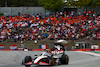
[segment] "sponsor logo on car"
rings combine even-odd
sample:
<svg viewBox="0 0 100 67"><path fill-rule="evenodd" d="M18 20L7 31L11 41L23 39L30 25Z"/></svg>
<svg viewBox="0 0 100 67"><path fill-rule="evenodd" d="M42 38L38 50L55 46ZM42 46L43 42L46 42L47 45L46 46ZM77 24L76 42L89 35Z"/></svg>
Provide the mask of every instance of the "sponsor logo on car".
<svg viewBox="0 0 100 67"><path fill-rule="evenodd" d="M63 51L51 51L52 54L58 54L63 53Z"/></svg>
<svg viewBox="0 0 100 67"><path fill-rule="evenodd" d="M49 65L49 63L41 62L40 61L39 65Z"/></svg>

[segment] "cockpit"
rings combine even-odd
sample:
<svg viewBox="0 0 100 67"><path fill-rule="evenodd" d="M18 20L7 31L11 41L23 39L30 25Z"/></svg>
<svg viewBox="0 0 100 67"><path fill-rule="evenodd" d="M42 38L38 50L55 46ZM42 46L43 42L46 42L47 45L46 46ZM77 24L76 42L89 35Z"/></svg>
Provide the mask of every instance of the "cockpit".
<svg viewBox="0 0 100 67"><path fill-rule="evenodd" d="M50 54L46 52L44 52L39 56L49 56Z"/></svg>

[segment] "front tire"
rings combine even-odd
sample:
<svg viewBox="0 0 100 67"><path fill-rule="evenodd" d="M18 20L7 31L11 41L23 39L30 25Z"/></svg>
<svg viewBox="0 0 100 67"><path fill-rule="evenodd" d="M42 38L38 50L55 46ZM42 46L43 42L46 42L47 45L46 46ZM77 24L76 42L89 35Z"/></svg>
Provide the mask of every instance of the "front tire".
<svg viewBox="0 0 100 67"><path fill-rule="evenodd" d="M26 56L25 59L25 63L30 62L28 61L32 61L32 60L31 56ZM25 65L25 67L30 67L30 65Z"/></svg>

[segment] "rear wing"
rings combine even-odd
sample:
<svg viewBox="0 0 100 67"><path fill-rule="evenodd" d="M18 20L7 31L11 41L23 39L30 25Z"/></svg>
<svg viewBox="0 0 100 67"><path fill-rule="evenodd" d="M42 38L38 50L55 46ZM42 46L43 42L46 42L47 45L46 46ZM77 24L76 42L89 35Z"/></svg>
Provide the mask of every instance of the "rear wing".
<svg viewBox="0 0 100 67"><path fill-rule="evenodd" d="M58 40L54 42L54 45L58 45L62 47L63 50L65 50L64 46L62 46L68 43L66 40Z"/></svg>

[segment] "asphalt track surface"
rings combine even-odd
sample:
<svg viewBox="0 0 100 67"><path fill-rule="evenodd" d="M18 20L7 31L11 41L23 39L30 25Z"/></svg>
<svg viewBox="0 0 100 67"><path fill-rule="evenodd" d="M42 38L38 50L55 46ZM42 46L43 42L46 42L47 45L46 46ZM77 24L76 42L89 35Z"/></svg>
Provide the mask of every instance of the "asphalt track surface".
<svg viewBox="0 0 100 67"><path fill-rule="evenodd" d="M77 52L71 51L67 51L66 54L68 54L69 58L69 64L68 65L64 65L52 66L53 67L100 67L100 56L96 56L88 54ZM38 55L42 52L36 51L38 52L32 51L27 52L21 51L0 51L0 67L24 67L26 66L21 65L22 59L26 56L30 56L28 55L33 56L36 54L38 54ZM51 67L49 66L33 66L35 65L31 66L32 67Z"/></svg>

